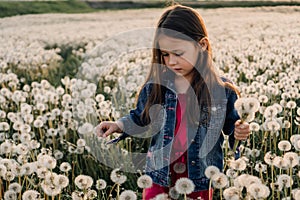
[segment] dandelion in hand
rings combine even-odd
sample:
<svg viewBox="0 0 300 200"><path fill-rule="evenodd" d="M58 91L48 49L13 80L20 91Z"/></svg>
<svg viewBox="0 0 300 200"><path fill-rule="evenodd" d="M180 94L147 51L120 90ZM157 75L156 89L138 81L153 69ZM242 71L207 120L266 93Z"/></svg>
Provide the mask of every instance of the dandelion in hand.
<svg viewBox="0 0 300 200"><path fill-rule="evenodd" d="M241 119L241 123L246 122L251 122L255 117L255 112L257 112L259 110L260 104L258 100L254 98L241 98L237 99L234 105L234 106L238 113Z"/></svg>
<svg viewBox="0 0 300 200"><path fill-rule="evenodd" d="M245 128L245 127L244 123L248 123L254 120L255 116L255 113L259 110L260 106L260 104L258 100L254 98L251 97L247 98L241 98L237 99L234 105L234 106L238 113L240 117L240 121L235 125L239 125L240 128ZM235 151L237 147L239 142L238 140L245 139L243 138L240 139L240 136L238 135L236 136L235 134L236 139L234 144L233 151ZM239 138L236 137L238 136Z"/></svg>

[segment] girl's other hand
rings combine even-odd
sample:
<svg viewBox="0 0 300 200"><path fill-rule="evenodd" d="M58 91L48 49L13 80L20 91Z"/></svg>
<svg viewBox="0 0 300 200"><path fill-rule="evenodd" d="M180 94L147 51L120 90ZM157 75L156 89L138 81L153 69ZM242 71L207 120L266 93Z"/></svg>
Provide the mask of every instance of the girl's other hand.
<svg viewBox="0 0 300 200"><path fill-rule="evenodd" d="M99 137L106 137L110 135L115 132L120 133L122 132L122 124L120 122L104 121L99 124L99 125L95 127L95 134Z"/></svg>
<svg viewBox="0 0 300 200"><path fill-rule="evenodd" d="M234 136L236 140L246 140L250 134L250 128L248 123L247 122L241 123L241 120L237 120L235 123Z"/></svg>

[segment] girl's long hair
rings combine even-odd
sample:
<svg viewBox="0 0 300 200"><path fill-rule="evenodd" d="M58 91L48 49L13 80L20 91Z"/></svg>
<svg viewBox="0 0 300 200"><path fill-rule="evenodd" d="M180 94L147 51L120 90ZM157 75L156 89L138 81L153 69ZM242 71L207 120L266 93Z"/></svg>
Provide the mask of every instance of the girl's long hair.
<svg viewBox="0 0 300 200"><path fill-rule="evenodd" d="M154 104L161 104L164 100L164 95L167 88L163 82L165 80L165 76L167 73L167 79L171 79L170 70L165 65L160 48L159 49L158 40L161 35L165 35L174 38L192 41L196 46L200 40L204 38L208 38L208 34L203 19L197 11L189 7L178 5L174 5L167 8L160 18L158 22L153 44L152 55L151 68L147 78L145 84L150 81L154 83L142 114L142 119L146 124L150 123L150 118L149 113L150 107ZM230 82L223 82L214 69L212 62L212 51L209 42L206 51L200 52L192 73L191 89L194 91L187 91L192 92L196 95L197 99L193 98L188 98L187 107L188 119L193 122L198 123L199 119L195 118L194 112L193 108L197 102L200 108L204 105L210 106L211 101L209 93L209 87L221 86L230 88L238 93L236 88Z"/></svg>

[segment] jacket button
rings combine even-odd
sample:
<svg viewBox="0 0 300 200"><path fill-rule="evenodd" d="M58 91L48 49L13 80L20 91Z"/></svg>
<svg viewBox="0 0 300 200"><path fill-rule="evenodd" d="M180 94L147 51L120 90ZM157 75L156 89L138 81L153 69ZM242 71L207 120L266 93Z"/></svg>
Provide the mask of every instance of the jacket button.
<svg viewBox="0 0 300 200"><path fill-rule="evenodd" d="M191 164L194 165L197 163L195 161L191 161Z"/></svg>

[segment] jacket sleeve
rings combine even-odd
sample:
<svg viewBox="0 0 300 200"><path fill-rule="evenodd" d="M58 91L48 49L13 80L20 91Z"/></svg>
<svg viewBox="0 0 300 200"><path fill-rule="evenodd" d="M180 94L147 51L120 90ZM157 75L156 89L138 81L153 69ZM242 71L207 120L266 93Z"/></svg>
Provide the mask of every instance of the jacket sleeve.
<svg viewBox="0 0 300 200"><path fill-rule="evenodd" d="M234 125L237 120L240 119L236 109L234 108L234 104L237 99L237 95L234 91L230 89L226 89L227 91L227 105L225 122L223 127L223 131L225 135L229 135L229 143L231 148L233 148L234 142L235 141L234 134L233 135L235 125Z"/></svg>
<svg viewBox="0 0 300 200"><path fill-rule="evenodd" d="M120 121L123 125L123 132L120 137L119 137L108 142L107 144L116 143L126 138L126 137L138 134L145 132L148 128L146 124L141 120L141 115L145 107L150 91L150 86L152 86L148 83L144 85L139 94L138 97L137 103L135 109L130 110L129 114L124 116L117 121Z"/></svg>

